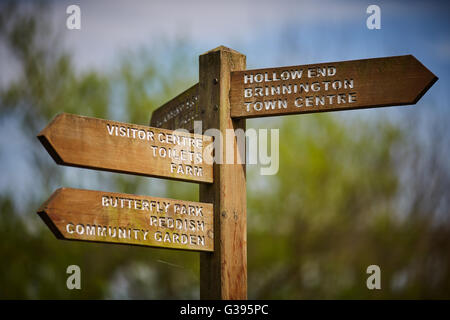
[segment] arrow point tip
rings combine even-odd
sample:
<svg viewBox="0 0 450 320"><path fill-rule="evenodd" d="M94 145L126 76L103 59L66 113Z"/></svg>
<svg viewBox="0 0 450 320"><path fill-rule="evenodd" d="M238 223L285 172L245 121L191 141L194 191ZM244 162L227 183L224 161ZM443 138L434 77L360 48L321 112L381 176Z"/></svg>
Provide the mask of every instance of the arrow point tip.
<svg viewBox="0 0 450 320"><path fill-rule="evenodd" d="M55 236L58 239L64 239L64 236L53 222L46 211L40 208L37 212L37 213L43 221Z"/></svg>
<svg viewBox="0 0 450 320"><path fill-rule="evenodd" d="M64 239L64 236L52 220L50 216L51 212L52 211L51 204L62 190L64 188L59 188L61 189L58 189L41 205L37 211L37 213L47 226L58 239Z"/></svg>
<svg viewBox="0 0 450 320"><path fill-rule="evenodd" d="M54 160L57 164L64 164L64 162L62 158L56 151L50 140L48 135L46 131L48 127L44 129L37 135L38 139L49 154Z"/></svg>

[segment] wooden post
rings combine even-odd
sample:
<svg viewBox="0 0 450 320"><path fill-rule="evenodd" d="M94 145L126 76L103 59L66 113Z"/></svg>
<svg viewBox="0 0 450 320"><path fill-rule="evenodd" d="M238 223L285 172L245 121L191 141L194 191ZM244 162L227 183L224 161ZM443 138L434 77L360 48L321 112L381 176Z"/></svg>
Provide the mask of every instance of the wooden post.
<svg viewBox="0 0 450 320"><path fill-rule="evenodd" d="M214 253L200 253L200 299L247 299L247 255L246 212L246 181L245 164L219 164L215 163L213 167L214 184L200 184L200 201L214 203ZM199 102L203 123L203 130L214 128L220 130L225 143L227 129L240 129L245 130L245 119L230 119L230 71L246 70L246 56L229 48L221 46L203 54L199 58ZM222 146L224 162L225 160L226 148L233 148L235 159L238 151L236 139L233 139L232 145ZM215 149L216 153L222 151Z"/></svg>

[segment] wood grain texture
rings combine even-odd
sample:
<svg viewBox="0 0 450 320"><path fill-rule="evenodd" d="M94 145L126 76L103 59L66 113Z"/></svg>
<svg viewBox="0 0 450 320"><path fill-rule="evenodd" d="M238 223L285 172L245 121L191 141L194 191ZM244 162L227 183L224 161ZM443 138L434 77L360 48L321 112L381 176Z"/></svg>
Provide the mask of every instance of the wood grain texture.
<svg viewBox="0 0 450 320"><path fill-rule="evenodd" d="M210 185L200 185L200 201L214 203L215 253L201 253L200 262L200 293L201 299L247 299L247 237L246 230L247 226L246 211L246 181L245 164L220 164L214 163L214 183ZM230 115L230 103L229 99L230 81L230 72L234 70L244 70L246 65L245 56L231 49L222 46L200 56L199 90L200 98L200 103L206 110L203 120L203 129L218 128L224 137L226 129L245 129L245 120L231 120ZM215 147L216 154L221 151L225 153L227 147L232 148L235 156L238 152L235 139L232 145L227 146L223 149Z"/></svg>
<svg viewBox="0 0 450 320"><path fill-rule="evenodd" d="M39 215L58 239L134 245L198 251L214 251L213 230L213 204L135 195L97 191L66 188L62 188L54 192L38 211Z"/></svg>
<svg viewBox="0 0 450 320"><path fill-rule="evenodd" d="M183 129L187 130L192 133L194 130L194 121L201 120L201 111L199 105L199 98L198 93L199 85L197 83L168 102L154 111L152 114L150 122L150 126L172 130Z"/></svg>
<svg viewBox="0 0 450 320"><path fill-rule="evenodd" d="M439 79L425 67L412 55L315 64L231 72L231 118L247 118L332 111L415 104L435 82Z"/></svg>
<svg viewBox="0 0 450 320"><path fill-rule="evenodd" d="M37 136L49 153L58 164L93 169L194 182L212 183L213 179L213 170L212 165L203 161L203 153L205 148L212 147L212 138L210 137L150 127L63 113L55 117L53 121Z"/></svg>

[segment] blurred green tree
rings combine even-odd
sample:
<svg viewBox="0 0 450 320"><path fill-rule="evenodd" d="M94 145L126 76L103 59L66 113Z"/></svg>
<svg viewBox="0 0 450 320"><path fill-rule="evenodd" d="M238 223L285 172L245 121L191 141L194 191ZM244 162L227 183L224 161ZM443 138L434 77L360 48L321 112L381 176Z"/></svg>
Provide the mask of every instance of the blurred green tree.
<svg viewBox="0 0 450 320"><path fill-rule="evenodd" d="M73 175L61 169L55 170L56 166L49 158L37 141L36 135L57 113L66 112L102 118L120 118L117 120L148 124L151 110L192 83L192 67L184 67L183 72L175 74L171 68L186 66L185 51L187 46L180 41L175 45L165 42L164 48L169 68L159 69L157 61L158 53L144 49L127 53L120 57L119 68L107 72L95 71L76 72L70 56L58 43L57 36L45 21L50 21L45 5L31 3L32 10L25 10L21 4L3 3L0 12L0 40L9 50L11 60L17 62L18 71L8 85L0 90L1 111L0 122L15 120L25 140L33 142L31 150L24 150L19 156L28 157L33 175L30 179L28 189L35 188L39 190L37 198L29 197L17 199L13 191L3 192L0 201L2 242L0 252L3 262L0 271L0 297L21 299L30 298L140 298L198 298L198 272L198 254L127 246L111 246L98 244L57 241L34 212L58 186L74 186ZM165 196L196 200L196 187L187 183L164 182L146 178L90 171L87 177L108 189L120 192L145 194L156 185L165 190ZM67 290L66 285L66 267L72 264L80 265L82 274L82 290Z"/></svg>

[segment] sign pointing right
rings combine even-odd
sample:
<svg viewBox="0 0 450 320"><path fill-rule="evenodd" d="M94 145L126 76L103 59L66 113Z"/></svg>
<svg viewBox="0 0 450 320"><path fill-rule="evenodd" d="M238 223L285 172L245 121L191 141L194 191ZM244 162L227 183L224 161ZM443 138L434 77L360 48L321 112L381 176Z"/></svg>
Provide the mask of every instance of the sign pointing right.
<svg viewBox="0 0 450 320"><path fill-rule="evenodd" d="M435 75L426 68L412 55L316 64L308 65L239 71L231 72L231 118L247 118L294 114L344 110L415 104L438 79Z"/></svg>

